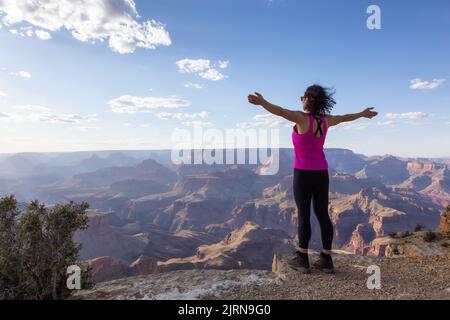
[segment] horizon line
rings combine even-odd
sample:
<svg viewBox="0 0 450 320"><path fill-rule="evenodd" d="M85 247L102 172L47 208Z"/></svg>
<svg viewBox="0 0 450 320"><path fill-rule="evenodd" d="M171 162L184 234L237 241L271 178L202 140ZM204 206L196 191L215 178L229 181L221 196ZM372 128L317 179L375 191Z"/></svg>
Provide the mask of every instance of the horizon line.
<svg viewBox="0 0 450 320"><path fill-rule="evenodd" d="M7 155L30 154L50 154L73 153L90 153L97 152L101 153L110 152L132 152L165 151L169 152L173 150L169 148L163 148L159 149L157 148L155 149L96 149L92 150L52 151L31 151L9 152L0 152L0 155ZM382 157L391 156L398 158L402 158L417 159L421 158L432 159L450 159L450 155L444 156L401 156L388 153L382 154L375 154L369 155L346 148L331 147L329 148L324 148L324 150L345 150L350 151L354 154L358 155L362 155L369 158L378 156ZM244 148L198 148L184 149L192 151L199 150L239 150L243 149L247 150L252 149L259 149L263 148L255 147L246 147ZM272 148L268 147L265 149L295 149L292 147L284 147Z"/></svg>

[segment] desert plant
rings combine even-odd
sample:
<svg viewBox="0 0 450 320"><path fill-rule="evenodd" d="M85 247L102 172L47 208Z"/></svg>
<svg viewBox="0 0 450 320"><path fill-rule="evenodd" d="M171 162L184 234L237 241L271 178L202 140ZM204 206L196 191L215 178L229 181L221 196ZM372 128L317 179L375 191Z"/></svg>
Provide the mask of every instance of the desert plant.
<svg viewBox="0 0 450 320"><path fill-rule="evenodd" d="M434 241L437 237L435 233L431 231L428 231L424 234L423 239L426 242L430 242Z"/></svg>
<svg viewBox="0 0 450 320"><path fill-rule="evenodd" d="M416 232L422 231L424 227L420 224L417 224L414 229L415 233Z"/></svg>
<svg viewBox="0 0 450 320"><path fill-rule="evenodd" d="M70 203L56 205L50 209L36 200L30 203L23 215L17 208L17 200L12 196L0 198L0 298L7 299L62 299L70 293L66 287L66 271L68 266L76 263L81 246L73 242L73 235L76 230L86 228L88 220L86 212L89 205L84 202L80 204Z"/></svg>
<svg viewBox="0 0 450 320"><path fill-rule="evenodd" d="M395 239L399 239L407 237L411 235L411 232L407 231L401 231L397 232L394 232L389 235L391 238Z"/></svg>
<svg viewBox="0 0 450 320"><path fill-rule="evenodd" d="M399 255L400 253L397 246L394 246L392 249L392 254L395 255Z"/></svg>
<svg viewBox="0 0 450 320"><path fill-rule="evenodd" d="M397 238L397 233L395 232L392 233L391 234L390 232L389 237L394 239Z"/></svg>
<svg viewBox="0 0 450 320"><path fill-rule="evenodd" d="M411 235L411 232L407 231L400 231L402 232L398 232L397 235L398 238L403 238L407 237Z"/></svg>

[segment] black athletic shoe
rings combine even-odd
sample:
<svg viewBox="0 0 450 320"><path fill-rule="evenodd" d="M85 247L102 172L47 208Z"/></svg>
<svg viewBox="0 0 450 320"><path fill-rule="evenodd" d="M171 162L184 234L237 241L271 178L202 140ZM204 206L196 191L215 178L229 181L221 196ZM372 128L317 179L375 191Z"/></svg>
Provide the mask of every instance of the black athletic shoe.
<svg viewBox="0 0 450 320"><path fill-rule="evenodd" d="M303 253L299 251L297 251L293 254L296 255L291 259L288 262L289 266L292 268L305 274L310 273L310 267L308 255L307 253Z"/></svg>
<svg viewBox="0 0 450 320"><path fill-rule="evenodd" d="M318 260L313 264L314 268L320 269L326 273L330 274L334 274L336 272L335 271L332 258L330 254L326 254L322 252L321 252Z"/></svg>

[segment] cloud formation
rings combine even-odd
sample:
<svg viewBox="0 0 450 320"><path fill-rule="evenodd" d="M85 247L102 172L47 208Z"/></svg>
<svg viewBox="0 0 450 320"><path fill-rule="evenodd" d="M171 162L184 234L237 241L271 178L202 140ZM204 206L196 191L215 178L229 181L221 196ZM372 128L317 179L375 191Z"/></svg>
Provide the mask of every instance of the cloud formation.
<svg viewBox="0 0 450 320"><path fill-rule="evenodd" d="M179 120L194 119L198 118L203 119L207 118L209 114L205 111L201 111L203 112L195 113L177 113L161 112L157 114L158 119L166 120L175 119Z"/></svg>
<svg viewBox="0 0 450 320"><path fill-rule="evenodd" d="M24 78L31 78L31 74L29 72L25 71L20 71L18 72L11 72L11 76L12 75Z"/></svg>
<svg viewBox="0 0 450 320"><path fill-rule="evenodd" d="M74 114L61 114L52 112L50 108L45 107L36 105L25 105L21 106L15 106L12 108L18 111L13 113L5 112L0 113L0 119L5 120L11 122L34 122L57 123L62 123L71 124L78 123L91 122L98 121L98 114L90 114L86 115Z"/></svg>
<svg viewBox="0 0 450 320"><path fill-rule="evenodd" d="M417 78L410 81L410 89L417 90L431 90L440 87L447 80L445 79L434 79L431 81L426 81L419 78Z"/></svg>
<svg viewBox="0 0 450 320"><path fill-rule="evenodd" d="M408 112L404 113L387 113L385 118L392 119L413 120L417 120L425 118L429 116L429 114L422 112Z"/></svg>
<svg viewBox="0 0 450 320"><path fill-rule="evenodd" d="M134 0L32 0L0 0L0 17L2 24L9 27L19 24L26 24L35 28L40 28L35 33L38 38L46 40L51 36L49 32L54 32L64 28L69 31L75 39L83 42L108 41L109 47L114 51L121 54L132 53L137 48L153 49L159 46L171 46L171 39L163 24L154 20L147 20L140 23ZM14 34L19 32L15 29L10 29Z"/></svg>
<svg viewBox="0 0 450 320"><path fill-rule="evenodd" d="M226 76L219 72L218 70L214 69L209 69L207 70L198 74L203 78L207 80L216 81L224 79Z"/></svg>
<svg viewBox="0 0 450 320"><path fill-rule="evenodd" d="M358 123L353 123L345 124L343 127L343 129L348 130L363 130L367 128L370 124L367 122L362 122L360 123L356 122Z"/></svg>
<svg viewBox="0 0 450 320"><path fill-rule="evenodd" d="M139 97L128 95L123 95L108 102L113 112L118 113L123 113L134 114L140 112L149 112L154 109L165 108L171 109L172 108L178 108L187 107L191 105L190 101L189 101L175 97L163 98L165 97Z"/></svg>
<svg viewBox="0 0 450 320"><path fill-rule="evenodd" d="M182 122L182 125L189 127L195 128L196 127L200 127L209 128L214 127L214 124L211 122L207 122L199 120L193 120L195 121L190 121Z"/></svg>
<svg viewBox="0 0 450 320"><path fill-rule="evenodd" d="M180 73L193 73L197 74L204 79L214 81L218 81L226 78L227 77L216 69L215 66L211 66L211 61L207 59L183 59L176 62L176 64ZM228 67L229 61L218 61L219 68L224 69Z"/></svg>
<svg viewBox="0 0 450 320"><path fill-rule="evenodd" d="M51 39L51 35L47 31L41 30L36 30L35 33L38 38L42 40L47 40Z"/></svg>
<svg viewBox="0 0 450 320"><path fill-rule="evenodd" d="M260 127L275 127L282 124L286 122L286 121L278 117L271 114L265 114L261 115L257 115L253 117L252 121L242 122L238 123L237 126L238 128L245 129Z"/></svg>
<svg viewBox="0 0 450 320"><path fill-rule="evenodd" d="M204 86L201 84L189 82L188 82L183 85L185 86L183 87L188 88L203 89Z"/></svg>
<svg viewBox="0 0 450 320"><path fill-rule="evenodd" d="M225 61L219 60L218 64L219 68L224 69L226 69L229 65L229 61Z"/></svg>

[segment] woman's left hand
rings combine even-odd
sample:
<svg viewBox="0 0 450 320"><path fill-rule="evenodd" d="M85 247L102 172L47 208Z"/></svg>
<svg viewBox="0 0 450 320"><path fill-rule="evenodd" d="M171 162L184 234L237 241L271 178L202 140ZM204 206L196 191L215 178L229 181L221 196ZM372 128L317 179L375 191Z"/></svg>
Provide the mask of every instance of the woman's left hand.
<svg viewBox="0 0 450 320"><path fill-rule="evenodd" d="M370 108L366 108L362 113L362 116L366 118L372 119L374 117L378 115L378 112L373 111L374 108L372 107L368 107Z"/></svg>

